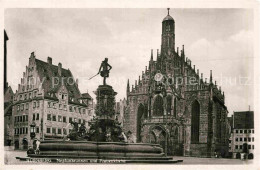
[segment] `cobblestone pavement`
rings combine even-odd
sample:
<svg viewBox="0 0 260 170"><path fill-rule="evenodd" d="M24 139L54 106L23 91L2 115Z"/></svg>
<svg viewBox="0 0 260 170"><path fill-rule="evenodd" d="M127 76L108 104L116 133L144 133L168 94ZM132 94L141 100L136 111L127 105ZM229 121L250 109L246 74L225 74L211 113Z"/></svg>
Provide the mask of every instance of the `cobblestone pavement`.
<svg viewBox="0 0 260 170"><path fill-rule="evenodd" d="M180 157L174 156L173 159L176 160L184 160L182 161L184 162L175 164L176 165L196 164L218 164L231 164L229 165L236 164L242 164L240 165L246 164L250 164L254 161L250 160L248 161L244 161L237 159L230 159L212 158L205 158L187 157ZM25 164L29 164L33 165L38 164L51 164L49 163L45 163L20 161L19 159L16 159L16 157L26 157L26 151L10 150L6 150L5 153L5 164L12 165ZM57 164L55 163L50 163L53 164Z"/></svg>

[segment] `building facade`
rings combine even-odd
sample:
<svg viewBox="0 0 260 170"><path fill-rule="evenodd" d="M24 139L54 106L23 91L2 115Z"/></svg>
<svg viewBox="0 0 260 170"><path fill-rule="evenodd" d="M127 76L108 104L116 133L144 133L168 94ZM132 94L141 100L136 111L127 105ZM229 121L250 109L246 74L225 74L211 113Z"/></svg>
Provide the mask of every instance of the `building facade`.
<svg viewBox="0 0 260 170"><path fill-rule="evenodd" d="M21 84L18 85L18 89L15 94L13 100L13 105L12 109L13 115L13 141L16 149L27 149L29 145L33 145L36 139L43 140L58 138L64 138L69 133L72 128L70 124L71 121L82 123L86 123L93 115L93 100L88 93L81 94L78 85L78 81L75 80L70 70L62 68L62 64L60 62L57 66L52 64L52 58L48 57L47 62L36 59L34 52L30 55L28 67L26 65L26 70L23 74L23 78L21 78Z"/></svg>
<svg viewBox="0 0 260 170"><path fill-rule="evenodd" d="M14 94L12 89L11 86L8 85L7 78L7 42L9 39L5 30L4 31L4 146L11 146L12 138L13 135L12 130L13 129L12 124L12 108L13 96Z"/></svg>
<svg viewBox="0 0 260 170"><path fill-rule="evenodd" d="M231 118L231 126L232 130L230 140L230 146L229 150L232 154L233 159L234 158L239 158L241 157L241 153L247 153L249 158L253 159L254 155L255 146L254 137L254 112L252 111L243 111L241 112L234 112L234 113Z"/></svg>
<svg viewBox="0 0 260 170"><path fill-rule="evenodd" d="M185 56L184 45L179 53L179 47L175 48L175 21L169 14L162 20L161 51L157 50L157 58L155 61L152 49L151 56L148 67L146 66L145 70L139 78L131 88L128 79L127 88L127 107L124 116L124 130L132 132L137 138L137 142L159 143L165 149L165 153L172 155L197 156L204 157L212 157L216 153L221 154L224 158L228 153L228 141L229 137L227 116L228 112L225 102L225 96L220 87L213 83L212 72L211 72L209 81L203 79L203 74L199 75L199 70L194 69L196 65L192 66L191 61Z"/></svg>

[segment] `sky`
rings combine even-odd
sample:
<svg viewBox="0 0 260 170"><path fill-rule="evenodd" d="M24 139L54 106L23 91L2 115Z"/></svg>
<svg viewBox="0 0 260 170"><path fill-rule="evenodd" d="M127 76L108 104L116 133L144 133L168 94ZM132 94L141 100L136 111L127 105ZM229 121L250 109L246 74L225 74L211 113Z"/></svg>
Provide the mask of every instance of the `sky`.
<svg viewBox="0 0 260 170"><path fill-rule="evenodd" d="M8 81L15 92L21 80L25 67L29 62L30 52L35 51L36 58L47 62L47 56L52 57L53 64L57 65L60 61L63 68L70 69L74 77L79 79L79 88L82 93L89 92L92 97L95 98L93 91L97 90L98 85L102 83L102 78L98 77L88 80L89 78L97 73L101 62L107 57L112 68L110 76L107 81L114 89L118 93L116 97L117 101L126 97L126 87L128 77L131 85L145 69L150 58L152 48L154 52L154 56L156 56L156 49L160 49L161 43L162 20L167 14L167 9L107 9L38 9L14 9L5 9L5 14L4 27L8 35L9 39L7 47L8 65L7 71ZM186 57L188 57L200 72L204 74L204 78L209 78L210 70L213 70L213 78L225 93L227 107L230 114L234 111L243 111L248 110L249 104L253 109L254 75L254 56L253 37L254 33L253 16L253 10L249 9L193 9L171 9L170 14L175 20L175 45L181 48L184 43Z"/></svg>

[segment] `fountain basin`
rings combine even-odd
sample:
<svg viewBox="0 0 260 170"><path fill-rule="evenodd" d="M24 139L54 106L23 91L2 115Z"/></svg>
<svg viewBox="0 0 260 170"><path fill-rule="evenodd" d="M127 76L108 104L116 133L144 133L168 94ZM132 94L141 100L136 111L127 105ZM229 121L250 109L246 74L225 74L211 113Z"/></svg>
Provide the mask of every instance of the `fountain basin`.
<svg viewBox="0 0 260 170"><path fill-rule="evenodd" d="M150 158L163 159L167 158L163 152L163 149L158 144L142 143L134 143L112 142L106 142L84 141L71 141L53 140L48 141L42 141L39 147L40 151L40 154L28 154L29 157L45 157L68 158L83 158L106 159L124 159L124 160L136 158L145 158L149 159Z"/></svg>

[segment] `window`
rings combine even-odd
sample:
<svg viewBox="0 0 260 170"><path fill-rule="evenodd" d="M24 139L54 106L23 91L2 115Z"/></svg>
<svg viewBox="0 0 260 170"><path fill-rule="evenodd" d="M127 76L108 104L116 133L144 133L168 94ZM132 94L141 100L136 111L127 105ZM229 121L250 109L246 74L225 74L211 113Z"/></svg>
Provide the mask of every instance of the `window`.
<svg viewBox="0 0 260 170"><path fill-rule="evenodd" d="M72 106L69 106L69 111L72 112L73 110L72 111Z"/></svg>
<svg viewBox="0 0 260 170"><path fill-rule="evenodd" d="M67 132L65 128L63 128L63 134L66 135L67 135Z"/></svg>
<svg viewBox="0 0 260 170"><path fill-rule="evenodd" d="M66 122L66 118L67 117L63 116L63 122Z"/></svg>
<svg viewBox="0 0 260 170"><path fill-rule="evenodd" d="M51 129L47 127L47 133L51 133Z"/></svg>
<svg viewBox="0 0 260 170"><path fill-rule="evenodd" d="M24 104L21 104L21 111L25 110L24 109Z"/></svg>
<svg viewBox="0 0 260 170"><path fill-rule="evenodd" d="M36 118L36 120L39 120L39 113L37 113Z"/></svg>
<svg viewBox="0 0 260 170"><path fill-rule="evenodd" d="M24 95L25 100L27 100L27 94Z"/></svg>
<svg viewBox="0 0 260 170"><path fill-rule="evenodd" d="M73 122L72 121L72 118L70 116L69 118L69 123Z"/></svg>
<svg viewBox="0 0 260 170"><path fill-rule="evenodd" d="M33 102L33 108L37 107L36 106L36 102Z"/></svg>
<svg viewBox="0 0 260 170"><path fill-rule="evenodd" d="M77 114L77 109L78 108L74 107L74 110Z"/></svg>
<svg viewBox="0 0 260 170"><path fill-rule="evenodd" d="M52 117L52 121L56 121L56 115L53 115Z"/></svg>
<svg viewBox="0 0 260 170"><path fill-rule="evenodd" d="M35 118L35 114L33 114L33 119L32 119L34 122Z"/></svg>
<svg viewBox="0 0 260 170"><path fill-rule="evenodd" d="M41 106L40 105L40 101L37 101L37 107Z"/></svg>
<svg viewBox="0 0 260 170"><path fill-rule="evenodd" d="M251 145L248 145L248 149L251 149Z"/></svg>
<svg viewBox="0 0 260 170"><path fill-rule="evenodd" d="M83 123L85 126L85 122L86 123L84 119L83 118Z"/></svg>
<svg viewBox="0 0 260 170"><path fill-rule="evenodd" d="M251 133L251 130L248 130L248 133Z"/></svg>
<svg viewBox="0 0 260 170"><path fill-rule="evenodd" d="M26 121L28 121L28 115L26 115Z"/></svg>
<svg viewBox="0 0 260 170"><path fill-rule="evenodd" d="M243 133L243 130L240 130L240 133Z"/></svg>
<svg viewBox="0 0 260 170"><path fill-rule="evenodd" d="M47 120L51 121L51 114L47 114Z"/></svg>
<svg viewBox="0 0 260 170"><path fill-rule="evenodd" d="M23 115L23 122L27 121L26 120L26 115Z"/></svg>
<svg viewBox="0 0 260 170"><path fill-rule="evenodd" d="M32 94L30 92L29 94L29 99L33 98L32 97Z"/></svg>
<svg viewBox="0 0 260 170"><path fill-rule="evenodd" d="M20 95L20 100L22 100L22 95Z"/></svg>
<svg viewBox="0 0 260 170"><path fill-rule="evenodd" d="M22 116L20 116L20 122L22 122Z"/></svg>
<svg viewBox="0 0 260 170"><path fill-rule="evenodd" d="M244 130L244 133L247 133L247 130Z"/></svg>
<svg viewBox="0 0 260 170"><path fill-rule="evenodd" d="M238 138L234 139L237 141L238 141Z"/></svg>
<svg viewBox="0 0 260 170"><path fill-rule="evenodd" d="M59 115L58 118L58 122L62 122L62 116Z"/></svg>
<svg viewBox="0 0 260 170"><path fill-rule="evenodd" d="M200 105L198 101L196 100L195 100L192 105L192 111L191 109L192 114L191 127L191 142L194 143L198 143L199 141L199 132L200 122L199 124L200 120L199 121L200 113Z"/></svg>
<svg viewBox="0 0 260 170"><path fill-rule="evenodd" d="M247 141L247 138L245 136L244 141Z"/></svg>
<svg viewBox="0 0 260 170"><path fill-rule="evenodd" d="M23 134L22 127L20 129L20 134Z"/></svg>
<svg viewBox="0 0 260 170"><path fill-rule="evenodd" d="M57 104L53 103L53 108L56 109L56 105Z"/></svg>
<svg viewBox="0 0 260 170"><path fill-rule="evenodd" d="M85 109L82 109L82 113L85 114Z"/></svg>
<svg viewBox="0 0 260 170"><path fill-rule="evenodd" d="M240 141L242 141L242 137L240 137Z"/></svg>
<svg viewBox="0 0 260 170"><path fill-rule="evenodd" d="M37 91L34 91L34 97L38 96L37 95Z"/></svg>
<svg viewBox="0 0 260 170"><path fill-rule="evenodd" d="M17 111L20 111L20 105L17 105Z"/></svg>
<svg viewBox="0 0 260 170"><path fill-rule="evenodd" d="M36 133L39 133L39 127L36 127Z"/></svg>
<svg viewBox="0 0 260 170"><path fill-rule="evenodd" d="M81 124L81 119L80 120L79 118L78 123Z"/></svg>
<svg viewBox="0 0 260 170"><path fill-rule="evenodd" d="M74 122L77 122L77 118L74 118Z"/></svg>
<svg viewBox="0 0 260 170"><path fill-rule="evenodd" d="M240 147L241 150L243 147L243 145L239 145Z"/></svg>
<svg viewBox="0 0 260 170"><path fill-rule="evenodd" d="M61 129L59 127L58 132L58 134L61 134Z"/></svg>
<svg viewBox="0 0 260 170"><path fill-rule="evenodd" d="M254 145L252 145L252 149L254 149Z"/></svg>
<svg viewBox="0 0 260 170"><path fill-rule="evenodd" d="M48 102L48 108L52 107L51 106L51 102Z"/></svg>
<svg viewBox="0 0 260 170"><path fill-rule="evenodd" d="M55 134L56 134L56 128L52 128L52 133Z"/></svg>
<svg viewBox="0 0 260 170"><path fill-rule="evenodd" d="M66 112L67 108L67 105L64 105L64 109Z"/></svg>
<svg viewBox="0 0 260 170"><path fill-rule="evenodd" d="M29 108L29 103L26 103L26 110L30 109Z"/></svg>
<svg viewBox="0 0 260 170"><path fill-rule="evenodd" d="M254 142L254 137L252 137L252 141Z"/></svg>
<svg viewBox="0 0 260 170"><path fill-rule="evenodd" d="M235 145L235 149L238 149L238 145Z"/></svg>
<svg viewBox="0 0 260 170"><path fill-rule="evenodd" d="M62 104L59 104L59 109L62 109Z"/></svg>
<svg viewBox="0 0 260 170"><path fill-rule="evenodd" d="M64 94L60 95L62 96L62 99L64 99Z"/></svg>
<svg viewBox="0 0 260 170"><path fill-rule="evenodd" d="M28 127L25 128L25 133L28 134Z"/></svg>
<svg viewBox="0 0 260 170"><path fill-rule="evenodd" d="M252 133L254 133L254 130L252 130Z"/></svg>

